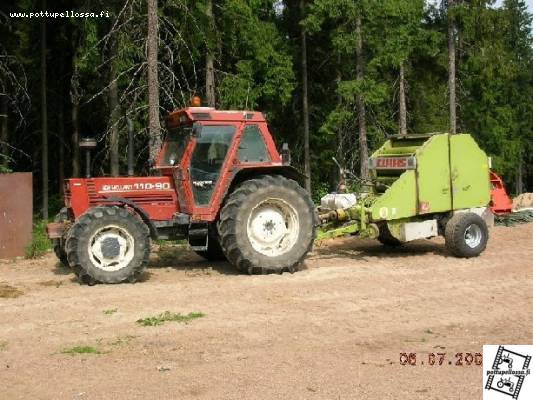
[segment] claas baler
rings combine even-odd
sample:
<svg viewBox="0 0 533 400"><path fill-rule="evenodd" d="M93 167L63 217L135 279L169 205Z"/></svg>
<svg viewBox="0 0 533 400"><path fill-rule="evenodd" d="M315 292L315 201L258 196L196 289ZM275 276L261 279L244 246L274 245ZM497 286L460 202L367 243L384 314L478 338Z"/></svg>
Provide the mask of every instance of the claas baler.
<svg viewBox="0 0 533 400"><path fill-rule="evenodd" d="M471 257L479 255L485 248L488 240L488 227L493 225L493 215L488 207L491 199L490 176L490 160L469 134L428 134L393 136L371 155L369 162L371 181L363 192L354 195L340 193L329 196L319 210L320 221L324 226L318 237L322 239L352 233L368 238L374 238L386 245L396 246L406 242L444 235L446 246L457 257ZM335 204L342 204L342 208L336 208ZM346 204L347 199L351 204Z"/></svg>

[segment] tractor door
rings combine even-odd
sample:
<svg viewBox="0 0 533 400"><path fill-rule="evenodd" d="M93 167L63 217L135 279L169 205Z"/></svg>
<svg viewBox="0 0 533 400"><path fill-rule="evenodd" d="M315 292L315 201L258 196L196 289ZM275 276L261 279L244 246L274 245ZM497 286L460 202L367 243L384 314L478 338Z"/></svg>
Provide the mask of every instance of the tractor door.
<svg viewBox="0 0 533 400"><path fill-rule="evenodd" d="M222 184L223 177L227 176L229 153L232 148L233 140L239 128L239 124L203 124L196 138L194 148L191 155L189 173L194 205L194 212L195 218L204 219L212 219L216 213L212 206L214 195L220 191Z"/></svg>

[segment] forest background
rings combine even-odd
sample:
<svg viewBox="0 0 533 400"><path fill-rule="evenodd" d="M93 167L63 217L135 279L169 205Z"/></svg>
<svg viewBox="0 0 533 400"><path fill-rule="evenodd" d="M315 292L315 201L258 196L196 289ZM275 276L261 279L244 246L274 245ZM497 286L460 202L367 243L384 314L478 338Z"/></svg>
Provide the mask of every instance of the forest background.
<svg viewBox="0 0 533 400"><path fill-rule="evenodd" d="M445 1L403 0L91 0L22 0L0 4L0 172L33 171L35 212L47 219L62 206L63 178L81 176L83 163L77 143L82 137L94 137L99 142L91 163L93 175L112 176L126 173L127 139L127 117L133 121L135 135L136 174L150 174L150 163L165 132L163 120L168 112L188 105L192 96L199 95L205 104L222 109L251 109L264 112L277 144L289 142L294 164L310 177L305 183L315 199L335 188L339 173L332 157L361 177L367 175L366 158L390 135L401 133L470 132L493 159L493 168L502 175L511 193L533 192L533 76L532 17L524 0L449 0ZM88 13L81 17L22 18L22 14L39 13Z"/></svg>

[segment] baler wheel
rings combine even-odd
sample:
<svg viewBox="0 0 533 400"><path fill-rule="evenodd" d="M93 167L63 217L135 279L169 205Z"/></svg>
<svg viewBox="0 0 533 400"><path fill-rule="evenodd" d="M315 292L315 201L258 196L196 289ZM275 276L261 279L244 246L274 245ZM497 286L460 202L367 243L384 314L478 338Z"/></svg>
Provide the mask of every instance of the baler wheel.
<svg viewBox="0 0 533 400"><path fill-rule="evenodd" d="M209 228L209 233L207 250L195 250L195 253L200 256L209 261L223 261L227 259L224 253L220 244L220 239L215 225L210 224Z"/></svg>
<svg viewBox="0 0 533 400"><path fill-rule="evenodd" d="M377 238L380 243L386 246L395 247L399 246L403 244L403 242L402 242L392 235L388 227L387 223L382 223L379 227L379 234L378 238Z"/></svg>
<svg viewBox="0 0 533 400"><path fill-rule="evenodd" d="M110 206L108 207L95 207L90 209L76 221L68 233L65 246L68 262L78 276L81 283L92 284L96 282L108 283L135 282L141 274L148 263L150 251L150 230L140 218L122 207Z"/></svg>
<svg viewBox="0 0 533 400"><path fill-rule="evenodd" d="M295 272L312 246L315 236L316 220L313 203L309 195L297 182L278 175L264 175L243 182L230 194L221 211L218 227L222 248L228 260L242 272L253 274L281 273L285 271Z"/></svg>
<svg viewBox="0 0 533 400"><path fill-rule="evenodd" d="M445 242L446 246L451 253L456 256L466 258L475 257L482 253L485 249L487 244L489 235L486 223L480 216L474 213L466 212L456 214L446 223L445 234Z"/></svg>

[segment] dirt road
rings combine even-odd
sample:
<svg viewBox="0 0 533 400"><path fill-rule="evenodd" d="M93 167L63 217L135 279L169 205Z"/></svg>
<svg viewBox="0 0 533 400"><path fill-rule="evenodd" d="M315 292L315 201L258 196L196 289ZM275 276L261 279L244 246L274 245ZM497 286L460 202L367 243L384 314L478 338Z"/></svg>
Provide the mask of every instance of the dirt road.
<svg viewBox="0 0 533 400"><path fill-rule="evenodd" d="M331 241L319 247L307 258L306 269L293 275L238 276L227 263L207 263L188 251L170 248L155 255L144 281L138 284L79 286L69 271L57 264L53 254L40 259L0 263L0 399L406 399L481 399L481 366L456 366L456 353L481 353L483 344L533 344L533 223L509 228L495 227L487 251L478 259L460 260L447 256L441 239L411 243L400 250L386 252L377 242L353 238ZM168 322L158 326L141 326L136 320L166 312L203 312L205 316L186 323ZM426 365L430 352L447 353L443 366ZM399 365L401 352L417 353L417 366ZM84 346L99 354L78 354L75 346Z"/></svg>

